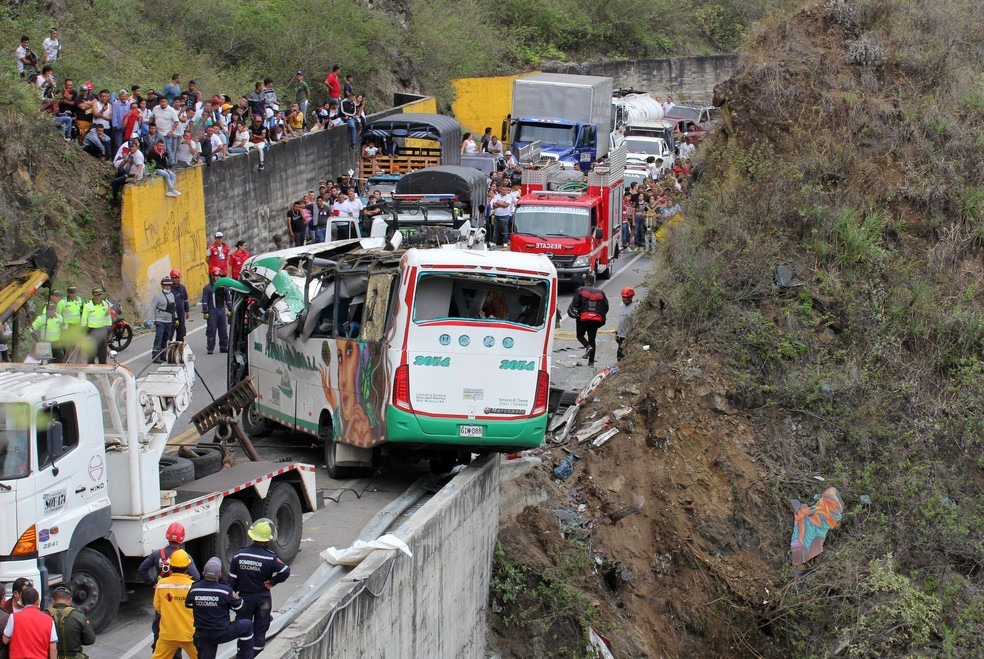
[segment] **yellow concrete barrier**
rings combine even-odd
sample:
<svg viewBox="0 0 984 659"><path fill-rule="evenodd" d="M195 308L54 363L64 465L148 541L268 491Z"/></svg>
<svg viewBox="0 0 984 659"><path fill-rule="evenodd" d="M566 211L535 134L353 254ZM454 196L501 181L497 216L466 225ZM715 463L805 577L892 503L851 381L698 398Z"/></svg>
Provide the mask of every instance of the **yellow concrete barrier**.
<svg viewBox="0 0 984 659"><path fill-rule="evenodd" d="M141 182L127 185L123 194L121 225L123 244L123 296L131 299L136 306L130 318L143 320L152 295L160 289L158 282L174 268L181 270L183 284L187 287L191 301L198 299L207 280L205 253L207 246L202 168L198 167L178 171L176 186L181 196L172 198L165 195L166 185L159 176L151 175ZM115 300L119 292L110 291Z"/></svg>
<svg viewBox="0 0 984 659"><path fill-rule="evenodd" d="M481 137L486 127L492 127L493 133L502 137L502 124L505 118L511 111L511 104L513 84L516 79L528 76L539 71L534 71L512 76L485 77L479 78L459 78L452 81L455 97L452 107L453 112L465 132L471 131L476 139ZM508 142L508 135L504 141Z"/></svg>

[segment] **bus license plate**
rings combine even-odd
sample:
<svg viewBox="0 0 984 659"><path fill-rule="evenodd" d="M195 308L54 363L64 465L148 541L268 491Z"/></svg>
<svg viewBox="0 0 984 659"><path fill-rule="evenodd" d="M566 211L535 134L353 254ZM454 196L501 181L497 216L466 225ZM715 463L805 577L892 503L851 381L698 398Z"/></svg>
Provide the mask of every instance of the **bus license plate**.
<svg viewBox="0 0 984 659"><path fill-rule="evenodd" d="M459 437L483 437L483 426L477 425L459 425Z"/></svg>

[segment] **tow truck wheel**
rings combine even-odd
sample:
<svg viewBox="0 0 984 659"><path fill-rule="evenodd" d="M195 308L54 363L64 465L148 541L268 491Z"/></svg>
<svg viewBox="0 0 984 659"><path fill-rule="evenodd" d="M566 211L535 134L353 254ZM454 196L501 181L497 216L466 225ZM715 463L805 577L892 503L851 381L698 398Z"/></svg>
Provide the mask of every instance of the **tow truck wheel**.
<svg viewBox="0 0 984 659"><path fill-rule="evenodd" d="M72 593L73 606L81 611L89 620L96 634L105 630L115 617L122 597L120 578L116 568L110 560L96 550L85 548L80 551L74 562L71 580L68 585Z"/></svg>
<svg viewBox="0 0 984 659"><path fill-rule="evenodd" d="M247 407L241 416L244 429L249 436L254 437L261 438L269 436L272 432L272 427L270 423L267 419L260 415L256 407L255 401Z"/></svg>
<svg viewBox="0 0 984 659"><path fill-rule="evenodd" d="M283 562L290 564L299 552L302 533L302 510L300 500L296 491L289 483L280 481L273 483L265 498L256 502L252 509L254 519L267 518L275 522L277 530L277 539L273 542L271 547Z"/></svg>
<svg viewBox="0 0 984 659"><path fill-rule="evenodd" d="M218 532L203 539L202 546L205 557L218 556L222 562L224 574L228 574L230 563L236 551L241 548L251 544L247 532L252 522L249 509L242 501L235 499L226 499L220 507Z"/></svg>

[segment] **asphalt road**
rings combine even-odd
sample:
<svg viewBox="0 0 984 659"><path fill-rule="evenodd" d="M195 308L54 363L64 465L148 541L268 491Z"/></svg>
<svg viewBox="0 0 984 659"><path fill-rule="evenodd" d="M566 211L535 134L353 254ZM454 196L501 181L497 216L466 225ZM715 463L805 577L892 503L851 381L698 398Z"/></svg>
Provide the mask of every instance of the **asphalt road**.
<svg viewBox="0 0 984 659"><path fill-rule="evenodd" d="M285 458L316 465L317 488L323 492L326 505L321 511L305 515L301 552L292 565L292 575L288 581L274 589L274 607L281 605L321 563L320 552L329 546L345 547L352 543L363 526L383 507L398 496L428 468L423 464L389 465L374 477L337 481L329 478L324 468L323 450L313 446L307 435L275 432L271 437L253 441L262 460L276 460ZM642 283L651 265L649 257L627 251L619 260L613 278L599 283L608 296L611 310L606 325L599 334L595 369L589 369L574 335L574 322L564 314L574 291L570 288L562 290L559 302L562 318L560 328L555 331L552 386L581 389L596 371L616 364L616 347L614 330L621 315L620 290L627 285L636 288L637 296L643 294ZM111 630L100 634L96 644L86 650L91 659L126 659L150 656L150 624L153 618L152 587L132 586ZM195 354L198 378L194 387L192 407L177 421L170 444L192 444L199 439L191 420L192 414L226 391L226 354L206 354L204 324L199 313L193 311L186 340ZM132 344L117 356L119 362L138 373L145 368L151 369L150 352L154 334L150 332L136 336ZM138 318L130 317L131 322L139 324Z"/></svg>
<svg viewBox="0 0 984 659"><path fill-rule="evenodd" d="M278 607L299 587L321 563L319 553L329 546L346 547L354 541L362 528L377 512L402 493L421 475L427 473L427 465L401 465L401 469L384 471L374 477L337 481L329 477L323 467L323 449L313 447L308 436L276 432L271 437L253 442L262 460L290 459L316 465L316 485L325 498L325 506L318 512L305 514L301 550L293 563L291 577L273 590L274 607ZM153 618L153 590L150 586L130 585L128 596L110 630L99 635L96 644L85 649L91 659L126 659L150 656L150 625ZM192 407L178 420L170 444L190 444L200 439L191 421L192 414L212 401L209 390L217 397L225 392L225 354L206 355L204 323L193 311L187 339L196 357L197 380L193 390ZM117 356L118 361L137 372L150 365L150 351L153 341L153 331L135 337L131 345ZM236 459L244 459L238 450Z"/></svg>

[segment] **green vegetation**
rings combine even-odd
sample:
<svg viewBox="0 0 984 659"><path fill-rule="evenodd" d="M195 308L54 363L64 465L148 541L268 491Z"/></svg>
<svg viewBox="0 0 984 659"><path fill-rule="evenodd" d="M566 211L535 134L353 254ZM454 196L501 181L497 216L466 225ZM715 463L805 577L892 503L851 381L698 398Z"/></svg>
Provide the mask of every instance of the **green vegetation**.
<svg viewBox="0 0 984 659"><path fill-rule="evenodd" d="M451 78L506 73L538 66L545 60L583 60L636 58L732 51L754 21L766 13L792 4L792 0L703 0L694 6L662 0L644 3L628 0L599 3L592 0L507 0L497 3L463 0L450 5L439 0L414 0L367 3L356 0L271 0L257 2L174 0L163 3L135 3L124 0L95 0L91 3L67 2L25 3L0 14L0 40L14 48L21 34L30 34L36 52L52 24L60 27L64 53L55 70L59 80L67 76L113 90L139 82L145 89L162 87L174 72L182 73L185 82L193 78L206 93L228 93L234 97L252 91L252 82L270 75L282 90L289 90L294 70L304 69L315 96L323 96L322 80L335 62L355 75L358 88L368 90L374 108L388 105L393 91L410 90L434 94L449 105Z"/></svg>
<svg viewBox="0 0 984 659"><path fill-rule="evenodd" d="M501 544L496 546L493 563L493 574L490 586L490 600L494 611L501 613L504 623L545 639L554 650L553 656L579 656L588 629L595 620L595 607L582 592L594 578L591 557L585 545L575 540L551 546L548 552L549 563L540 570L533 570L529 565L510 562Z"/></svg>
<svg viewBox="0 0 984 659"><path fill-rule="evenodd" d="M799 656L974 656L984 644L984 364L983 169L984 38L979 3L967 0L914 3L892 0L830 0L785 20L768 18L750 41L734 78L720 88L727 127L700 155L701 176L689 206L687 227L675 233L664 254L668 265L656 276L655 291L668 305L657 323L669 354L697 344L724 358L738 383L766 393L769 404L759 422L790 416L800 431L763 430L757 447L772 484L775 519L788 519L787 499L812 494L801 485L817 473L839 488L847 505L843 526L828 538L828 550L802 573L789 573L788 553L775 553L786 581L782 603L756 612L763 652L774 653L777 640ZM772 278L778 265L790 266L804 285L780 289Z"/></svg>

